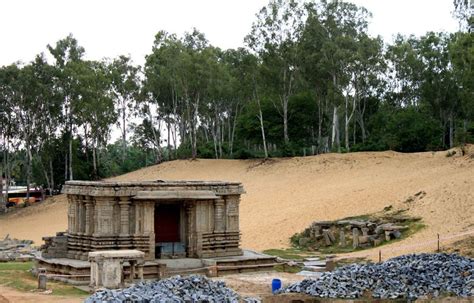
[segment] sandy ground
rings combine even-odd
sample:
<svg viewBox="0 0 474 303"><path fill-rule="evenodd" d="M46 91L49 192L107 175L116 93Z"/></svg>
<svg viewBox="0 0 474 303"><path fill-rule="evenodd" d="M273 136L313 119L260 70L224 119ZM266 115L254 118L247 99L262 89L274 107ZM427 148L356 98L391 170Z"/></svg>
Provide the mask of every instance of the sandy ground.
<svg viewBox="0 0 474 303"><path fill-rule="evenodd" d="M242 243L243 248L259 250L289 247L289 236L302 230L315 220L333 220L345 217L378 212L387 206L409 209L408 214L422 217L427 227L410 238L383 247L383 258L414 251L429 251L436 247L435 240L438 233L443 237L474 229L474 147L470 146L470 154L461 157L459 150L454 157L446 157L447 152L404 154L393 152L367 152L344 154L328 154L317 156L270 160L265 162L257 160L185 160L168 162L117 177L117 181L154 180L225 180L242 182L247 193L242 196L240 213L241 217ZM0 217L0 237L9 234L14 237L34 240L37 245L41 244L41 237L65 230L67 226L66 202L64 196L57 196L55 200ZM410 203L404 201L420 191L426 192L425 196ZM378 250L363 251L375 258ZM426 241L432 242L423 246L417 246Z"/></svg>

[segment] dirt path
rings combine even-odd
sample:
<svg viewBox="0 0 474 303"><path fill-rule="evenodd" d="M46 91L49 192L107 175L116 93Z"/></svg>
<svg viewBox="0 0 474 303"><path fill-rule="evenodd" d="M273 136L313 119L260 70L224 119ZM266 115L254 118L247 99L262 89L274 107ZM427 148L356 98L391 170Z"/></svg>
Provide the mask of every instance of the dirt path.
<svg viewBox="0 0 474 303"><path fill-rule="evenodd" d="M0 286L0 303L76 303L83 302L84 298L72 298L66 297L54 296L50 294L45 294L25 292L21 292L4 286Z"/></svg>

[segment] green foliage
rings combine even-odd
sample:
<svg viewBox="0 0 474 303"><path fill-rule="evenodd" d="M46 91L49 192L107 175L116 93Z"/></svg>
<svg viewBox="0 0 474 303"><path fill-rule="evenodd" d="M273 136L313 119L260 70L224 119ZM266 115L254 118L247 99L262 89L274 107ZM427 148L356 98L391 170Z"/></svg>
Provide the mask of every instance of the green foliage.
<svg viewBox="0 0 474 303"><path fill-rule="evenodd" d="M344 1L294 1L272 0L259 11L245 42L246 48L223 50L210 44L203 33L195 29L180 36L163 31L158 32L143 67L134 65L130 57L124 56L100 61L84 59L85 50L71 34L47 47L51 62L42 53L26 64L17 63L0 67L0 171L24 184L35 183L55 189L69 179L101 179L167 160L193 158L258 158L304 156L332 151L337 152L392 149L403 152L411 152L443 149L474 142L474 35L465 31L452 34L429 32L422 36L397 37L391 45L384 44L381 38L369 36L367 27L371 16L364 8ZM455 0L456 16L465 23L470 23L465 0ZM120 140L110 144L113 127L120 127Z"/></svg>
<svg viewBox="0 0 474 303"><path fill-rule="evenodd" d="M412 107L397 109L387 107L382 109L374 115L370 122L370 127L373 131L372 135L375 139L365 148L372 147L376 150L380 150L389 149L402 152L416 152L430 150L437 150L443 147L441 140L442 129L438 122L429 115L418 110Z"/></svg>

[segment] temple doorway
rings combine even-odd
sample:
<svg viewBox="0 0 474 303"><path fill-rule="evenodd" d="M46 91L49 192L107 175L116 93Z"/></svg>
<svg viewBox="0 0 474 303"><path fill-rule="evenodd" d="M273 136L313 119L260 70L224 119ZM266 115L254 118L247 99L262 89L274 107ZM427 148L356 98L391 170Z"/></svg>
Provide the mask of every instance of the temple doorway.
<svg viewBox="0 0 474 303"><path fill-rule="evenodd" d="M173 204L160 204L155 207L155 217L154 221L155 237L155 243L166 242L180 242L180 209L179 205Z"/></svg>
<svg viewBox="0 0 474 303"><path fill-rule="evenodd" d="M154 217L155 247L155 258L163 258L185 256L185 245L182 236L182 227L181 225L183 221L181 217L182 214L181 205L177 203L169 204L164 204L160 203L155 206Z"/></svg>

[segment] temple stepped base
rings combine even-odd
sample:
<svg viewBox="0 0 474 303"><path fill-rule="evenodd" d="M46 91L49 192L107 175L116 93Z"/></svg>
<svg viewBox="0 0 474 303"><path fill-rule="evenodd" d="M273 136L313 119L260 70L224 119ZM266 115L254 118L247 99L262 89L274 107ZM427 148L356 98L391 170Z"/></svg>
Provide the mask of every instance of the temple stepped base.
<svg viewBox="0 0 474 303"><path fill-rule="evenodd" d="M175 275L200 274L210 276L219 276L238 273L261 271L271 271L277 262L275 257L251 251L244 250L243 255L239 256L200 259L194 258L172 259L158 259L151 261L146 261L144 265L144 279L160 279ZM47 259L39 257L35 260L36 264L36 268L45 268L49 279L58 280L76 285L88 285L90 280L90 263L86 261L64 258L55 258ZM126 262L124 270L126 279L129 274L129 269Z"/></svg>

